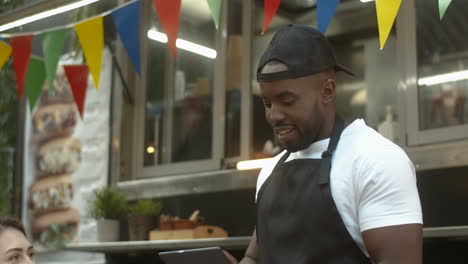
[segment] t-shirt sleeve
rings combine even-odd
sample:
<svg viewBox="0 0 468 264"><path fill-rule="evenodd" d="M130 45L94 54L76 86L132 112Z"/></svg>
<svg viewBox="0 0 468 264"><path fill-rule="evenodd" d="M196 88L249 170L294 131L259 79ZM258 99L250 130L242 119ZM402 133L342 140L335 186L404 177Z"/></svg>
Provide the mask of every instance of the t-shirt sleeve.
<svg viewBox="0 0 468 264"><path fill-rule="evenodd" d="M414 167L404 151L395 146L388 146L366 156L363 160L356 176L357 184L357 189L358 215L361 232L370 229L388 226L407 224L422 223L422 214L419 196L416 184L416 177Z"/></svg>

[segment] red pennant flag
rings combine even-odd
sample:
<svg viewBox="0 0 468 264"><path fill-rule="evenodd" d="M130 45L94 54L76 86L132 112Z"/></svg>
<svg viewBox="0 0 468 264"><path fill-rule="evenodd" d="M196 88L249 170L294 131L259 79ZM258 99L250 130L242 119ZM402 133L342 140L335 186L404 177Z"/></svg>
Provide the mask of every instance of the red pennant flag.
<svg viewBox="0 0 468 264"><path fill-rule="evenodd" d="M83 118L84 110L84 105L88 83L89 70L87 65L64 65L63 67L72 91L74 99L80 113L81 118Z"/></svg>
<svg viewBox="0 0 468 264"><path fill-rule="evenodd" d="M176 42L178 36L179 26L180 9L181 5L181 0L153 0L153 4L158 14L159 19L163 30L167 36L169 48L170 48L175 59L177 55Z"/></svg>
<svg viewBox="0 0 468 264"><path fill-rule="evenodd" d="M273 18L276 13L281 1L282 0L264 0L264 20L262 32L263 34L269 26Z"/></svg>
<svg viewBox="0 0 468 264"><path fill-rule="evenodd" d="M13 64L16 76L18 99L21 100L23 96L24 84L27 70L31 53L31 47L32 43L33 35L27 35L25 36L16 36L10 38L10 43L12 47L13 59Z"/></svg>

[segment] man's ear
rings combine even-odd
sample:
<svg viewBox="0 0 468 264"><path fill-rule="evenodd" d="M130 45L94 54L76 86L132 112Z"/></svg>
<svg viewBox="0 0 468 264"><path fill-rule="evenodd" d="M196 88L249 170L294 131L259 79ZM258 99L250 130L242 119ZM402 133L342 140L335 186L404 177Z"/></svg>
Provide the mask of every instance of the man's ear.
<svg viewBox="0 0 468 264"><path fill-rule="evenodd" d="M334 99L336 94L336 83L334 78L327 78L323 84L321 91L321 96L323 103L328 104L332 102L333 102Z"/></svg>

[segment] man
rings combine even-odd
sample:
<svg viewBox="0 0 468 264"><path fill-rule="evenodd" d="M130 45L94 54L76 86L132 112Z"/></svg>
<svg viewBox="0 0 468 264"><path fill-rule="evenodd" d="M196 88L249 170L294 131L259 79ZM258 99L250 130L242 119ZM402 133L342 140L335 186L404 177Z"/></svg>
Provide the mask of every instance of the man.
<svg viewBox="0 0 468 264"><path fill-rule="evenodd" d="M272 163L262 169L257 181L257 224L252 239L241 264L253 263L272 264L347 264L378 263L418 264L422 262L422 215L413 166L403 150L367 126L363 120L356 120L347 126L335 112L335 75L337 71L350 72L337 63L331 46L326 38L314 28L302 25L289 25L280 29L273 38L258 64L257 75L268 121L285 151L272 159Z"/></svg>

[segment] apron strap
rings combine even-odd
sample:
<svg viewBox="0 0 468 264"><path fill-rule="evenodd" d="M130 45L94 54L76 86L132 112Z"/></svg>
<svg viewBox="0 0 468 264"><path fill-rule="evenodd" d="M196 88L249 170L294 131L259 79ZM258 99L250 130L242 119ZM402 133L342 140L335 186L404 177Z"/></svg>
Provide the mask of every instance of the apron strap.
<svg viewBox="0 0 468 264"><path fill-rule="evenodd" d="M331 138L328 146L327 150L322 153L322 160L320 169L320 173L318 181L318 184L329 184L329 176L331 169L331 161L333 153L335 150L339 140L342 132L344 128L344 122L338 114L335 114L335 120Z"/></svg>

